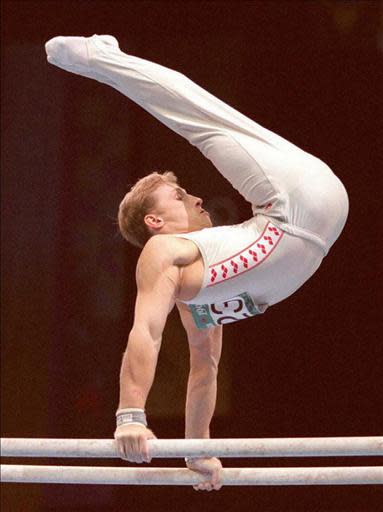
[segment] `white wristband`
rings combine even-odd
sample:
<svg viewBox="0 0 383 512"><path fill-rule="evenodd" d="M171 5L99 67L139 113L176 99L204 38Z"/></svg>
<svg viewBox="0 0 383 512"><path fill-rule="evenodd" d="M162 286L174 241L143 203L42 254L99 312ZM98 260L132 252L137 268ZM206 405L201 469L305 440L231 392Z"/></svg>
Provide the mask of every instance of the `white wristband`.
<svg viewBox="0 0 383 512"><path fill-rule="evenodd" d="M126 424L139 424L143 425L147 428L147 422L145 413L143 409L133 408L124 408L126 409L121 409L116 412L116 421L117 427Z"/></svg>
<svg viewBox="0 0 383 512"><path fill-rule="evenodd" d="M132 422L134 421L130 422L130 421L128 422L119 424L118 426L117 424L117 428L121 426L128 425L138 425L142 426L146 428L145 424L144 424L140 422Z"/></svg>

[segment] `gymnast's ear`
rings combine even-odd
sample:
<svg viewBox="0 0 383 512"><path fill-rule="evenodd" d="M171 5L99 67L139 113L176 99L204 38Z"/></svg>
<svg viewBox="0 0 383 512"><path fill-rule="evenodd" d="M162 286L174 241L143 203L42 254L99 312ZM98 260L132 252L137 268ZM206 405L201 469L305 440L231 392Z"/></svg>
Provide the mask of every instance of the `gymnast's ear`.
<svg viewBox="0 0 383 512"><path fill-rule="evenodd" d="M145 215L144 220L145 224L150 228L157 230L163 227L164 225L164 220L163 218L152 213Z"/></svg>

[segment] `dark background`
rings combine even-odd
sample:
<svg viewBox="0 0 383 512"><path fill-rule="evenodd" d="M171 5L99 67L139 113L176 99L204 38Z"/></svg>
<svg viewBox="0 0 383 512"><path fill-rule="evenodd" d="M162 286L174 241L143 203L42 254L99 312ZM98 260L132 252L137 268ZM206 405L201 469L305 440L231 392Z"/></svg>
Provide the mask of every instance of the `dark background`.
<svg viewBox="0 0 383 512"><path fill-rule="evenodd" d="M273 437L382 435L381 394L382 389L381 312L378 254L381 247L381 163L377 154L382 142L378 73L382 65L382 7L379 1L315 1L198 2L128 1L2 1L2 437L112 437L121 358L132 322L135 293L134 269L139 252L118 235L116 223L118 204L130 185L152 170L173 170L187 189L203 198L219 223L239 223L250 216L250 208L199 152L128 99L104 85L65 72L47 64L43 43L54 35L114 34L124 51L178 70L230 105L327 162L344 183L350 196L350 214L346 228L316 274L294 296L268 310L264 316L225 326L217 411L211 426L211 437ZM38 485L2 485L3 511L166 511L173 506L185 510L329 511L378 511L383 499L379 487L233 487L210 493L198 493L189 488ZM183 437L188 353L186 338L175 310L167 322L157 378L146 407L151 427L159 437ZM230 460L225 466L376 465L378 458ZM65 461L69 463L124 465L122 461ZM182 465L182 461L157 461L153 465Z"/></svg>

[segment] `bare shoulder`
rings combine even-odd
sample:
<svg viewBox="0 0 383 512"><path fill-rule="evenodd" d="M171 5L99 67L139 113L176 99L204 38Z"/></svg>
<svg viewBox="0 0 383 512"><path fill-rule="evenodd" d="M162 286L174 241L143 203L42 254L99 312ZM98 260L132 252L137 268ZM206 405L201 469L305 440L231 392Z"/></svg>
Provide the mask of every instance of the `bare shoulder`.
<svg viewBox="0 0 383 512"><path fill-rule="evenodd" d="M138 264L142 264L149 263L154 258L163 264L179 266L184 266L193 263L199 256L199 251L196 245L190 240L176 237L172 235L156 235L151 237L145 245L141 253Z"/></svg>

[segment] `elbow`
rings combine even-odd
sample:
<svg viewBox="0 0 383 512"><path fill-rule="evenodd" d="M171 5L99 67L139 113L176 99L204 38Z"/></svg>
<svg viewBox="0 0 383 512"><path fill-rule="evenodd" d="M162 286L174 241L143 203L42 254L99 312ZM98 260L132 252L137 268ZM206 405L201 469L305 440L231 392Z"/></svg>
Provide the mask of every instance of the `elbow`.
<svg viewBox="0 0 383 512"><path fill-rule="evenodd" d="M210 368L201 368L191 367L188 380L188 388L190 391L203 390L205 392L217 386L217 370Z"/></svg>
<svg viewBox="0 0 383 512"><path fill-rule="evenodd" d="M154 334L148 325L144 325L134 324L129 334L128 341L128 346L129 348L129 343L133 343L138 340L141 341L146 341L149 349L149 345L152 350L154 350L158 354L160 350L161 346L162 338L162 334L158 333Z"/></svg>
<svg viewBox="0 0 383 512"><path fill-rule="evenodd" d="M190 344L190 366L193 367L202 367L208 368L217 372L221 354L221 343L216 343L208 340L208 342L204 341L197 344Z"/></svg>
<svg viewBox="0 0 383 512"><path fill-rule="evenodd" d="M191 355L190 362L190 376L197 376L202 379L207 380L216 379L218 374L218 370L219 360L211 354L200 355L196 356Z"/></svg>

